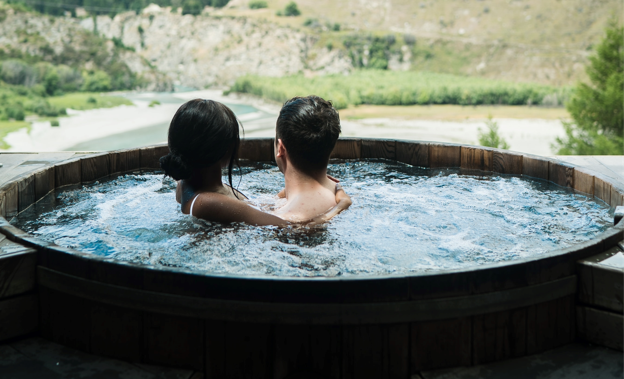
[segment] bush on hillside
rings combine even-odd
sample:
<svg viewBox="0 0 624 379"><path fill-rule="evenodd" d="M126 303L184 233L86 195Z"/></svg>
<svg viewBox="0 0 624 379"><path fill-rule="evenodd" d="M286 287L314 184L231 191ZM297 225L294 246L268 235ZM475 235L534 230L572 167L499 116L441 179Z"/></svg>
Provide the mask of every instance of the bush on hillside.
<svg viewBox="0 0 624 379"><path fill-rule="evenodd" d="M201 14L202 8L203 8L201 3L197 0L186 0L183 2L182 9L182 14L185 15L189 14L193 15L197 15Z"/></svg>
<svg viewBox="0 0 624 379"><path fill-rule="evenodd" d="M586 70L591 83L579 83L566 107L572 118L572 122L564 123L566 138L558 138L554 147L559 155L620 155L624 153L624 27L618 26L613 22L606 30L606 35L596 49L596 53L591 58Z"/></svg>
<svg viewBox="0 0 624 379"><path fill-rule="evenodd" d="M258 9L267 8L268 6L267 2L263 0L254 0L249 2L249 9Z"/></svg>
<svg viewBox="0 0 624 379"><path fill-rule="evenodd" d="M291 1L291 2L287 4L285 8L284 7L283 15L289 17L297 16L301 15L301 13L297 5L294 1Z"/></svg>
<svg viewBox="0 0 624 379"><path fill-rule="evenodd" d="M87 73L83 74L84 82L82 87L82 91L89 92L101 92L110 91L111 87L111 78L106 72L102 71L96 71L93 73Z"/></svg>
<svg viewBox="0 0 624 379"><path fill-rule="evenodd" d="M25 112L23 106L22 106L18 104L14 104L16 105L11 105L6 107L5 110L6 116L7 114L8 119L13 119L17 121L23 121L25 118Z"/></svg>

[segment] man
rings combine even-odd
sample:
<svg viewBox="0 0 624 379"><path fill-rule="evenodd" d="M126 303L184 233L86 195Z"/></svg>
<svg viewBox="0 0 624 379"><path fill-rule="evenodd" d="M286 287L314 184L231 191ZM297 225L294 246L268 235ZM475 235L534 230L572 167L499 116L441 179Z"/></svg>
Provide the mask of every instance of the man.
<svg viewBox="0 0 624 379"><path fill-rule="evenodd" d="M326 212L336 205L336 192L341 186L326 174L330 155L341 131L339 115L330 102L316 96L307 97L296 97L287 101L283 106L278 117L276 127L275 156L278 167L285 177L285 188L278 196L286 198L286 203L273 214L292 222L308 220Z"/></svg>

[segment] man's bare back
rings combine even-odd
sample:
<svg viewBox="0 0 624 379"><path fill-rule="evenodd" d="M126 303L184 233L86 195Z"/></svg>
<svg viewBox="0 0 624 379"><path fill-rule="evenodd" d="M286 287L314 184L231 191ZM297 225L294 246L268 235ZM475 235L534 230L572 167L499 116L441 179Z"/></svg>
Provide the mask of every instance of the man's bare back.
<svg viewBox="0 0 624 379"><path fill-rule="evenodd" d="M285 204L275 211L275 215L293 222L310 220L336 206L336 183L327 177L327 167L331 153L336 143L341 130L339 115L330 102L316 96L294 98L284 103L277 120L276 127L276 137L274 146L275 160L285 179L285 189L280 194L287 199Z"/></svg>

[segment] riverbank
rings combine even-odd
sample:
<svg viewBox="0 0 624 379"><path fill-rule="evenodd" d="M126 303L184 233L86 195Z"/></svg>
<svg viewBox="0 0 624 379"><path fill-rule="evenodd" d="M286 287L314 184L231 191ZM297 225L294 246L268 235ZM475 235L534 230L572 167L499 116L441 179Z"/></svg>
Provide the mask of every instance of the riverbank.
<svg viewBox="0 0 624 379"><path fill-rule="evenodd" d="M82 111L69 111L71 117L60 118L60 127L51 127L48 121L33 123L29 130L25 128L9 134L4 140L10 147L9 151L94 151L127 148L165 142L169 121L179 106L186 101L196 98L207 98L229 104L242 122L246 137L272 137L275 133L275 123L281 105L247 95L223 95L222 90L203 90L177 93L129 93L123 94L135 105ZM341 110L342 135L348 137L395 138L471 144L478 144L479 129L485 129L485 119L491 114L500 127L500 133L509 143L511 150L541 155L553 155L550 146L557 138L565 135L560 119L568 117L563 108L546 108L515 106L497 106L469 107L441 105L427 106L373 106L365 105ZM148 106L155 100L161 103L155 106Z"/></svg>

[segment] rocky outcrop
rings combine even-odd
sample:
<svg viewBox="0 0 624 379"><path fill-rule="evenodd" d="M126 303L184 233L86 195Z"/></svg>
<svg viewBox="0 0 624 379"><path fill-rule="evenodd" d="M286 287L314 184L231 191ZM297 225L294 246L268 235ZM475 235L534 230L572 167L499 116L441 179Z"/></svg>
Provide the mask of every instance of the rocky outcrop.
<svg viewBox="0 0 624 379"><path fill-rule="evenodd" d="M39 57L45 61L58 64L66 64L76 68L88 70L101 68L114 62L127 65L130 70L141 77L147 90L167 90L171 88L171 80L153 68L148 61L138 54L128 49L116 47L113 41L100 39L82 28L76 19L68 17L56 17L40 15L26 12L17 12L7 7L2 7L0 27L0 49L13 52L12 56L27 55Z"/></svg>
<svg viewBox="0 0 624 379"><path fill-rule="evenodd" d="M240 18L182 15L169 9L151 5L139 15L129 12L117 15L113 18L106 16L84 19L79 23L84 29L94 31L109 38L118 38L127 46L132 48L158 70L166 74L179 85L201 88L214 85L229 85L242 74L256 74L268 76L282 76L311 70L318 73L346 73L352 69L351 60L341 51L316 48L312 37L302 32L263 21Z"/></svg>

